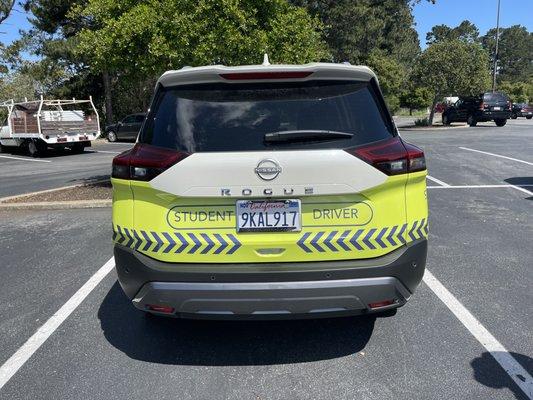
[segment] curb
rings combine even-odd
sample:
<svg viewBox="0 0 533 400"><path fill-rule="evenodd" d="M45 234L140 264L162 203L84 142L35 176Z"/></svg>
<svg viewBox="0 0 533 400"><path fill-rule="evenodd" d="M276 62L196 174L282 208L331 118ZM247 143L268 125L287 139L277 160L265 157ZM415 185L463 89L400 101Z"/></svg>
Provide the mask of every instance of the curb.
<svg viewBox="0 0 533 400"><path fill-rule="evenodd" d="M111 207L112 203L112 199L108 199L104 200L94 200L72 201L43 202L19 203L14 203L0 204L0 211L17 210L39 210L62 209L82 209L105 208Z"/></svg>

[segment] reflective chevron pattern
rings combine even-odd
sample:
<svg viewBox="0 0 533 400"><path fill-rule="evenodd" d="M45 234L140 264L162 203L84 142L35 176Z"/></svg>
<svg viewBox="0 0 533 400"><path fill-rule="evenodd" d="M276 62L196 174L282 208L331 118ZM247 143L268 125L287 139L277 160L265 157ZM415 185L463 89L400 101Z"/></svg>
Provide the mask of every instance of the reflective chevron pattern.
<svg viewBox="0 0 533 400"><path fill-rule="evenodd" d="M159 232L130 229L116 225L113 230L113 241L136 250L141 251L156 253L160 252L164 254L169 253L198 254L234 254L242 245L238 239L232 234L181 233L177 232Z"/></svg>
<svg viewBox="0 0 533 400"><path fill-rule="evenodd" d="M356 251L382 249L390 247L395 247L419 239L427 237L428 233L428 225L426 219L421 219L408 224L379 228L332 231L305 232L296 243L305 253L321 252L322 253L328 251L334 252L347 251Z"/></svg>

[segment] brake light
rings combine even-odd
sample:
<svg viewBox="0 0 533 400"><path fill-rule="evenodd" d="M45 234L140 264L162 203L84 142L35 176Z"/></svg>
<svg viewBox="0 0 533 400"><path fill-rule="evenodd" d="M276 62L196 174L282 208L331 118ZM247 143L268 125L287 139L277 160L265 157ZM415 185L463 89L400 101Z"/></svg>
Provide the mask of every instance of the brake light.
<svg viewBox="0 0 533 400"><path fill-rule="evenodd" d="M142 181L148 181L154 178L173 165L187 157L190 153L181 152L150 145L137 143L132 149L120 154L113 159L112 168L112 178L137 180Z"/></svg>
<svg viewBox="0 0 533 400"><path fill-rule="evenodd" d="M171 314L174 313L174 308L169 306L153 304L147 304L146 307L147 310L163 313L167 314Z"/></svg>
<svg viewBox="0 0 533 400"><path fill-rule="evenodd" d="M368 304L369 308L373 309L385 307L391 305L395 303L395 301L393 300L382 300L384 301L380 301L371 303Z"/></svg>
<svg viewBox="0 0 533 400"><path fill-rule="evenodd" d="M349 153L363 160L388 175L396 175L411 172L421 171L426 169L425 157L423 151L419 148L411 144L405 143L399 137L395 137L388 140L362 147L344 150Z"/></svg>
<svg viewBox="0 0 533 400"><path fill-rule="evenodd" d="M511 110L512 108L512 103L509 101L508 100L507 105L508 109Z"/></svg>
<svg viewBox="0 0 533 400"><path fill-rule="evenodd" d="M479 106L479 110L484 110L485 106L485 103L483 102L481 102Z"/></svg>
<svg viewBox="0 0 533 400"><path fill-rule="evenodd" d="M228 80L245 80L268 79L291 79L304 78L309 76L314 72L310 71L272 71L268 72L250 72L228 73L224 73L220 74L221 77Z"/></svg>

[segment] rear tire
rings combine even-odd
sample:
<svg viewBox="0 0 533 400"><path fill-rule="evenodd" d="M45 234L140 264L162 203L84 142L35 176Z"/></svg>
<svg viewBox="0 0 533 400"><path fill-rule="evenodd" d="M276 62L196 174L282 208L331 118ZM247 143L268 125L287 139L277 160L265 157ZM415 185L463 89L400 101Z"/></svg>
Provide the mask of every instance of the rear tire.
<svg viewBox="0 0 533 400"><path fill-rule="evenodd" d="M107 135L107 140L110 142L115 142L117 141L117 137L115 132L113 131L109 131Z"/></svg>
<svg viewBox="0 0 533 400"><path fill-rule="evenodd" d="M514 113L511 115L511 119L517 119L518 117L516 113Z"/></svg>
<svg viewBox="0 0 533 400"><path fill-rule="evenodd" d="M497 126L500 127L504 127L502 126L506 125L507 119L495 119L494 121Z"/></svg>
<svg viewBox="0 0 533 400"><path fill-rule="evenodd" d="M448 116L446 115L448 114L442 114L442 124L446 126L449 126L451 123Z"/></svg>
<svg viewBox="0 0 533 400"><path fill-rule="evenodd" d="M71 151L75 154L79 154L84 152L85 146L81 143L76 143L71 147Z"/></svg>
<svg viewBox="0 0 533 400"><path fill-rule="evenodd" d="M475 127L477 125L477 121L475 117L473 115L469 115L467 119L467 122L470 127Z"/></svg>
<svg viewBox="0 0 533 400"><path fill-rule="evenodd" d="M38 139L34 140L29 140L27 144L28 148L29 155L35 158L42 156L46 153L47 147L46 143Z"/></svg>
<svg viewBox="0 0 533 400"><path fill-rule="evenodd" d="M526 116L526 120L527 119L529 120L533 118L533 116Z"/></svg>

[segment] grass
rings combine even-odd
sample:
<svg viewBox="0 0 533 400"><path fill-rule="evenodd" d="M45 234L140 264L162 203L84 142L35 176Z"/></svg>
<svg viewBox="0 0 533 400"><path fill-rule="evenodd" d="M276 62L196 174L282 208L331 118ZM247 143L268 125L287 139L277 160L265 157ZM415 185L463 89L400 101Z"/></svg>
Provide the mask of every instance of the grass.
<svg viewBox="0 0 533 400"><path fill-rule="evenodd" d="M413 110L412 115L409 114L409 110L404 108L402 108L393 114L396 116L404 116L421 117L425 117L428 115L427 110L423 109L424 110Z"/></svg>

